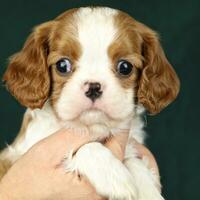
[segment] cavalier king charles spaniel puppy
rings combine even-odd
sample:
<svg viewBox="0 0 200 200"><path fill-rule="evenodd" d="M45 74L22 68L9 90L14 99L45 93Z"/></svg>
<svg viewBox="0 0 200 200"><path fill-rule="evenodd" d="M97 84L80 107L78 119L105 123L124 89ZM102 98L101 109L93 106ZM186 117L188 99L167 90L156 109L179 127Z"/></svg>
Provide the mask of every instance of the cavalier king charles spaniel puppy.
<svg viewBox="0 0 200 200"><path fill-rule="evenodd" d="M141 117L144 110L152 114L158 113L176 98L179 90L179 80L174 70L168 61L160 44L157 34L148 27L121 11L105 7L88 7L69 10L53 20L42 24L36 27L26 41L22 50L11 57L9 65L3 77L9 91L21 104L27 108L19 135L12 144L2 151L0 155L0 176L3 176L15 160L25 153L32 145L63 127L77 129L77 134L82 134L86 131L93 135L93 142L84 145L65 161L66 172L77 172L86 177L96 189L97 193L110 200L159 200L163 199L157 187L159 180L153 170L149 170L146 161L138 157L134 146L127 144L124 161L120 162L101 142L107 138L124 130L129 130L129 139L134 138L140 143L144 143L145 135L143 128L144 124Z"/></svg>

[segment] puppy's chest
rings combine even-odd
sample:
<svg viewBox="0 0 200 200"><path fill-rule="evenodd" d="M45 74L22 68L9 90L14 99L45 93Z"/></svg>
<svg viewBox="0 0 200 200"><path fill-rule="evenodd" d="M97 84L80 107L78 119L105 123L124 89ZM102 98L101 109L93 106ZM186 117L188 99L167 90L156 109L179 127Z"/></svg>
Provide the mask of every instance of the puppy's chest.
<svg viewBox="0 0 200 200"><path fill-rule="evenodd" d="M32 111L28 110L25 116L25 118L27 114L31 115L32 119L27 126L26 130L22 134L21 138L17 138L17 139L7 150L7 155L13 162L17 159L27 151L32 146L39 141L55 132L63 127L67 129L75 129L72 131L76 134L81 134L90 133L94 141L100 141L110 136L110 135L114 135L120 132L123 132L128 129L130 130L130 137L135 137L139 142L143 142L144 134L142 129L143 127L142 123L139 117L134 117L134 119L122 123L104 124L98 123L90 125L84 125L78 121L72 122L60 123L52 112Z"/></svg>

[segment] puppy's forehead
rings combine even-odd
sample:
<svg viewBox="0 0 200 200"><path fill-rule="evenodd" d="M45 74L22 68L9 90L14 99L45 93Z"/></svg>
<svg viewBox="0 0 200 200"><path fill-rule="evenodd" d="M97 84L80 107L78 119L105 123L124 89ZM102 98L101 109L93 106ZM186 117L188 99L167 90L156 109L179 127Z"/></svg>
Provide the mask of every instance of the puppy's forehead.
<svg viewBox="0 0 200 200"><path fill-rule="evenodd" d="M83 49L83 53L85 54L89 54L91 59L96 57L96 56L100 57L103 52L105 55L105 52L114 39L116 33L116 29L114 25L114 18L117 14L117 11L113 9L107 8L81 8L77 13L77 21L78 39ZM99 54L98 56L97 53Z"/></svg>
<svg viewBox="0 0 200 200"><path fill-rule="evenodd" d="M68 11L57 18L56 17L57 25L54 30L51 42L51 49L55 52L62 52L60 53L62 56L66 56L75 60L79 60L82 65L87 61L87 65L92 64L98 61L99 65L104 62L108 63L109 59L113 60L114 57L118 58L135 53L140 53L140 40L138 40L138 34L128 27L133 27L134 21L131 17L122 12L121 11L105 7L97 7L93 8L87 7L89 8L83 8L75 9Z"/></svg>

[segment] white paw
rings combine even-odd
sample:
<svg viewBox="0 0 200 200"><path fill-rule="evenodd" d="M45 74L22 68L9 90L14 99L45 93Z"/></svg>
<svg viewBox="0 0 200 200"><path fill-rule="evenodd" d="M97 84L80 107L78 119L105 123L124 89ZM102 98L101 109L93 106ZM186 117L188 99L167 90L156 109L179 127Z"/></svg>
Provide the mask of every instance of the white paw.
<svg viewBox="0 0 200 200"><path fill-rule="evenodd" d="M164 199L160 193L159 188L158 190L159 180L156 174L151 171L148 166L148 161L147 163L146 159L142 160L137 158L136 154L134 151L134 149L129 149L129 152L126 152L126 158L124 162L128 169L134 179L136 186L138 190L138 196L137 200L164 200ZM130 154L130 150L132 151Z"/></svg>
<svg viewBox="0 0 200 200"><path fill-rule="evenodd" d="M96 189L97 193L111 200L138 200L137 195L137 191L135 187L134 180L129 172L125 166L116 158L114 156L109 150L100 143L95 142L87 144L80 148L76 154L73 158L67 160L66 165L66 171L76 171L83 175L87 177L91 183Z"/></svg>

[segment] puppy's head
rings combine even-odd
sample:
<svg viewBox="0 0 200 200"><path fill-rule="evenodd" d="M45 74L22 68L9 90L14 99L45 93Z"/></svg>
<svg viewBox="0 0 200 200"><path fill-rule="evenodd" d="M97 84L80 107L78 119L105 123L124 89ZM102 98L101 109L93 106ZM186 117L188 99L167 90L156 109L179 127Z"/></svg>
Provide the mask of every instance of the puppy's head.
<svg viewBox="0 0 200 200"><path fill-rule="evenodd" d="M37 26L27 40L22 50L11 58L9 66L3 78L6 82L7 86L10 91L18 100L23 105L30 108L41 108L47 100L51 105L59 119L63 121L72 120L78 120L86 124L95 123L105 123L101 120L107 121L111 120L118 121L122 120L133 115L136 104L142 104L150 113L155 114L159 112L177 97L179 89L179 81L175 72L167 60L158 40L157 34L149 28L135 20L123 12L107 8L81 8L68 11L52 21Z"/></svg>

